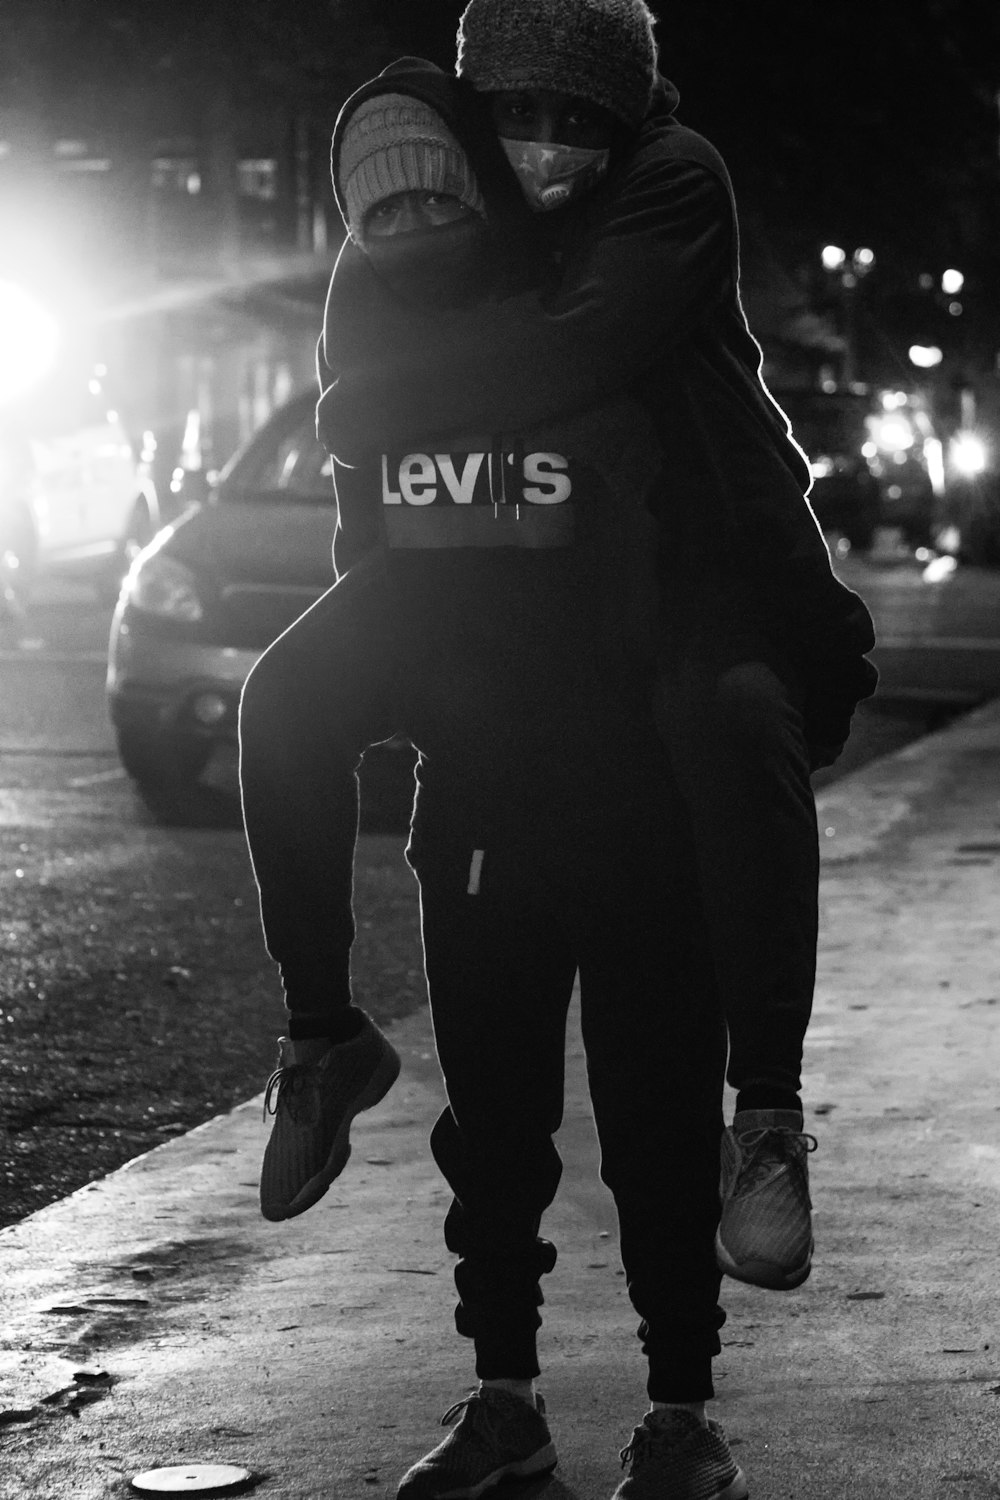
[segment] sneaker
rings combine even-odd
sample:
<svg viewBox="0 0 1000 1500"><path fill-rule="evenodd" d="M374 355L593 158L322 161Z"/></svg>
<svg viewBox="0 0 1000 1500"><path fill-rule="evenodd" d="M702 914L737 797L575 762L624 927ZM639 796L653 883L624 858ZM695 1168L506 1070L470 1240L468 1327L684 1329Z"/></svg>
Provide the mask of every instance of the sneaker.
<svg viewBox="0 0 1000 1500"><path fill-rule="evenodd" d="M376 1105L388 1092L401 1070L397 1052L365 1013L359 1035L329 1048L316 1059L299 1060L294 1042L280 1038L278 1067L267 1082L263 1115L273 1114L273 1126L264 1156L260 1184L260 1207L265 1220L280 1221L299 1215L317 1203L344 1168L350 1155L349 1130L355 1115Z"/></svg>
<svg viewBox="0 0 1000 1500"><path fill-rule="evenodd" d="M405 1473L398 1489L398 1500L474 1500L503 1480L534 1478L553 1470L558 1460L546 1419L542 1396L536 1396L536 1406L504 1390L489 1388L475 1391L451 1407L441 1420L447 1426L461 1412L461 1418L448 1437Z"/></svg>
<svg viewBox="0 0 1000 1500"><path fill-rule="evenodd" d="M647 1413L628 1445L619 1453L623 1468L631 1461L631 1470L615 1491L612 1500L746 1500L748 1489L744 1475L733 1459L722 1428L712 1420L705 1427L694 1414L683 1410Z"/></svg>
<svg viewBox="0 0 1000 1500"><path fill-rule="evenodd" d="M807 1155L818 1147L815 1137L802 1133L802 1114L788 1110L749 1110L736 1113L732 1127L724 1132L721 1147L721 1219L716 1238L716 1258L721 1271L735 1279L769 1289L790 1290L802 1284L810 1273L813 1248Z"/></svg>

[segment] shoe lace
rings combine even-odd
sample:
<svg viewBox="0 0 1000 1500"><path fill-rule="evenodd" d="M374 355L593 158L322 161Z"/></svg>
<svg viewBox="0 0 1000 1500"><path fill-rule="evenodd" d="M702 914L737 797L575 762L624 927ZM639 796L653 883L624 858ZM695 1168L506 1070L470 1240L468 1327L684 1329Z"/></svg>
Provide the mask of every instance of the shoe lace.
<svg viewBox="0 0 1000 1500"><path fill-rule="evenodd" d="M475 1421L469 1423L468 1428L463 1430L463 1435L477 1444L484 1451L492 1453L496 1451L501 1443L497 1426L503 1415L489 1405L489 1401L483 1400L481 1392L474 1390L468 1395L452 1405L444 1414L441 1420L441 1425L448 1425L456 1420L461 1412L468 1411L474 1415Z"/></svg>
<svg viewBox="0 0 1000 1500"><path fill-rule="evenodd" d="M262 1118L266 1121L268 1115L276 1115L279 1107L285 1106L294 1120L297 1116L297 1105L305 1080L305 1064L290 1064L277 1067L266 1083Z"/></svg>
<svg viewBox="0 0 1000 1500"><path fill-rule="evenodd" d="M753 1187L767 1176L776 1155L791 1160L798 1148L809 1154L818 1148L818 1140L810 1133L798 1132L786 1126L767 1126L743 1132L737 1138L740 1146L748 1150L749 1154L743 1163L739 1175L739 1186L744 1187Z"/></svg>
<svg viewBox="0 0 1000 1500"><path fill-rule="evenodd" d="M652 1445L655 1439L652 1431L647 1425L640 1425L634 1429L631 1440L621 1449L619 1455L623 1470L630 1461L634 1461L634 1467L638 1468L649 1457Z"/></svg>

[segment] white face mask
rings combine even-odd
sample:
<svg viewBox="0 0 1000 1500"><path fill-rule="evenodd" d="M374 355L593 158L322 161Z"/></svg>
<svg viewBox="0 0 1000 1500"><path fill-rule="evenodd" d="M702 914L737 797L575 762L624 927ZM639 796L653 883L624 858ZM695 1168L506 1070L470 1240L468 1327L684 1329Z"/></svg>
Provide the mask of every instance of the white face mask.
<svg viewBox="0 0 1000 1500"><path fill-rule="evenodd" d="M611 149L591 149L510 139L501 137L500 142L516 174L523 193L531 208L536 211L547 211L561 207L584 192L591 190L607 172Z"/></svg>

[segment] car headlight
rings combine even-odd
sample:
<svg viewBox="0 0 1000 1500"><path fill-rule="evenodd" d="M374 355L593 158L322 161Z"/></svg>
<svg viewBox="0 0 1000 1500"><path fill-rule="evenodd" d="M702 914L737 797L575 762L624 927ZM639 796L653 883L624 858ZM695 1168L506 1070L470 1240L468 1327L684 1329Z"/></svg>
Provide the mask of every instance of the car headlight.
<svg viewBox="0 0 1000 1500"><path fill-rule="evenodd" d="M204 610L193 571L184 564L158 551L147 550L139 555L125 579L122 592L123 598L132 608L161 617L191 622L203 619Z"/></svg>

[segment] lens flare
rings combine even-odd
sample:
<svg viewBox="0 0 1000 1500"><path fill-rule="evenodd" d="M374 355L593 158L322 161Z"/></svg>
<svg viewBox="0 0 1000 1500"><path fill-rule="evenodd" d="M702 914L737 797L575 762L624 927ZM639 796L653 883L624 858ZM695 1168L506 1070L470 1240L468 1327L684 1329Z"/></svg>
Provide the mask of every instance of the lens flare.
<svg viewBox="0 0 1000 1500"><path fill-rule="evenodd" d="M26 393L44 377L55 363L59 338L56 322L41 304L24 289L11 282L0 281L0 405Z"/></svg>

